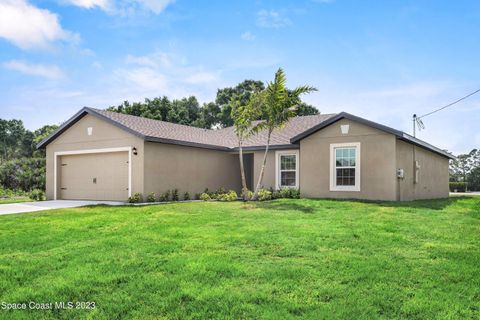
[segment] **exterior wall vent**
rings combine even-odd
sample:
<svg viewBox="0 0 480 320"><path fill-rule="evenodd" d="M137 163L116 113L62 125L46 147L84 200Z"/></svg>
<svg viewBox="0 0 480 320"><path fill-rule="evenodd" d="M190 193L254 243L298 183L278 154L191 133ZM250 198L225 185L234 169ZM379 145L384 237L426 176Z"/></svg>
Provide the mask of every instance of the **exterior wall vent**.
<svg viewBox="0 0 480 320"><path fill-rule="evenodd" d="M343 125L339 126L341 127L341 133L344 134L348 134L349 130L349 125L347 124L348 125Z"/></svg>
<svg viewBox="0 0 480 320"><path fill-rule="evenodd" d="M93 132L93 128L92 127L88 127L87 129L87 133L90 137L91 136Z"/></svg>

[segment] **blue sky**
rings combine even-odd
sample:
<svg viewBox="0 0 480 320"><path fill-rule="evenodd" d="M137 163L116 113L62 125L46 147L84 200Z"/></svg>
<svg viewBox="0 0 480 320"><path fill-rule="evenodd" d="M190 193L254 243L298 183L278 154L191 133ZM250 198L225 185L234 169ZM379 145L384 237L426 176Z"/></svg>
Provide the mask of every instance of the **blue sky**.
<svg viewBox="0 0 480 320"><path fill-rule="evenodd" d="M195 95L203 102L215 99L216 88L234 85L245 78L268 81L279 66L285 69L289 86L308 84L317 87L319 91L304 98L324 113L346 111L411 133L411 114L423 114L448 103L479 88L480 52L480 1L351 1L343 0L263 1L109 0L0 0L0 118L21 118L28 129L35 129L45 124L61 123L83 106L104 108L127 100L136 101L164 95L174 98ZM480 147L480 94L460 104L424 119L427 128L418 134L419 138L457 153Z"/></svg>

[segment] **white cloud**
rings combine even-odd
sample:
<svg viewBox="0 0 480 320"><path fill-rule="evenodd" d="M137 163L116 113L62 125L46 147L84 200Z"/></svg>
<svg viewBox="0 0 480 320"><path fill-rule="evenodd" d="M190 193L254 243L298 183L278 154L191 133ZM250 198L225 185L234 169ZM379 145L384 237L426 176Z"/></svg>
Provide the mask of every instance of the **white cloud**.
<svg viewBox="0 0 480 320"><path fill-rule="evenodd" d="M136 68L138 69L126 70L120 71L119 74L135 84L140 87L145 89L152 90L158 90L159 92L167 90L167 81L164 75L161 74L152 69L148 68Z"/></svg>
<svg viewBox="0 0 480 320"><path fill-rule="evenodd" d="M125 57L125 66L117 69L113 75L113 80L119 87L128 88L128 92L137 96L150 97L165 95L175 98L191 95L196 95L201 101L206 98L208 92L208 99L210 99L211 94L215 92L217 88L222 86L221 73L219 70L210 70L198 65L193 65L189 63L185 57L177 54L171 54L161 51L157 51L151 54L141 56L129 55Z"/></svg>
<svg viewBox="0 0 480 320"><path fill-rule="evenodd" d="M261 27L270 28L279 28L291 25L292 23L290 19L286 17L285 12L282 12L274 10L260 10L257 14L257 25Z"/></svg>
<svg viewBox="0 0 480 320"><path fill-rule="evenodd" d="M158 14L162 12L169 4L174 2L174 0L135 0L139 3L144 7L152 11L153 13Z"/></svg>
<svg viewBox="0 0 480 320"><path fill-rule="evenodd" d="M161 51L158 51L150 55L141 56L127 55L126 60L127 63L131 64L135 64L143 66L154 67L154 68L161 67L169 67L171 66L171 62L169 56L165 53Z"/></svg>
<svg viewBox="0 0 480 320"><path fill-rule="evenodd" d="M55 41L78 41L79 37L78 35L63 29L60 24L57 15L47 10L38 8L30 4L25 0L2 0L0 3L0 37L6 39L22 49L41 48L48 47L49 44Z"/></svg>
<svg viewBox="0 0 480 320"><path fill-rule="evenodd" d="M256 38L255 35L248 31L241 34L241 39L248 41L252 41Z"/></svg>
<svg viewBox="0 0 480 320"><path fill-rule="evenodd" d="M27 75L37 76L45 78L52 80L59 80L65 77L65 75L61 68L55 65L32 64L22 61L16 60L12 60L7 62L3 63L3 67L12 70L20 72Z"/></svg>
<svg viewBox="0 0 480 320"><path fill-rule="evenodd" d="M138 11L145 11L152 12L155 14L159 14L165 10L167 6L174 2L175 0L104 0L59 0L65 3L88 9L91 9L97 7L105 11L110 14L124 15L129 15L133 14Z"/></svg>
<svg viewBox="0 0 480 320"><path fill-rule="evenodd" d="M98 7L102 9L107 10L111 7L111 1L109 0L64 0L63 2L70 4L88 9L91 9L95 7Z"/></svg>

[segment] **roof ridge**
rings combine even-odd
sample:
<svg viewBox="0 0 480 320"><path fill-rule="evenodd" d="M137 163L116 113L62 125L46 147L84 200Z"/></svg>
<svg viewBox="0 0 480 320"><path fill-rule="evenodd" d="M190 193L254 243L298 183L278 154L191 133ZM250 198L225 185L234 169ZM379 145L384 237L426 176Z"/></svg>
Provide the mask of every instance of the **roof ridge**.
<svg viewBox="0 0 480 320"><path fill-rule="evenodd" d="M170 125L186 127L200 130L209 132L207 131L213 132L217 130L212 129L197 127L194 126L177 123L161 120L144 117L140 116L132 115L124 113L113 111L102 109L87 107L86 108L97 112L101 112L117 114L121 116L136 118L149 121L159 122L164 123Z"/></svg>

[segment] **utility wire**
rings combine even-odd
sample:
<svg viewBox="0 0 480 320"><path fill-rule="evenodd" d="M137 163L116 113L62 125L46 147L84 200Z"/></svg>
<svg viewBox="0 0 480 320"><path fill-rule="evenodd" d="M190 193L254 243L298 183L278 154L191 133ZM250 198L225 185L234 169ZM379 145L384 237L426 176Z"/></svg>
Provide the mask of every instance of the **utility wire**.
<svg viewBox="0 0 480 320"><path fill-rule="evenodd" d="M433 111L425 114L415 118L420 119L430 115L442 110L458 103L459 102L468 98L479 92L480 92L480 89L477 90L453 102L440 108Z"/></svg>

